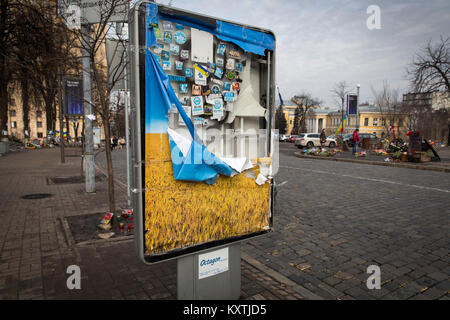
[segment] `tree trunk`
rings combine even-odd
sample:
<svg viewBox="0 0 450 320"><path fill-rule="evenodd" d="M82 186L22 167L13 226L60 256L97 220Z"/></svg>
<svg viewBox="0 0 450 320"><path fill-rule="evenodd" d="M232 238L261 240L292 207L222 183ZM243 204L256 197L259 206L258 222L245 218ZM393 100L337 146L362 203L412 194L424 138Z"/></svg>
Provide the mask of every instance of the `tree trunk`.
<svg viewBox="0 0 450 320"><path fill-rule="evenodd" d="M50 131L55 131L55 118L56 114L54 111L54 98L47 96L46 96L44 100L45 102L46 121L47 125L47 132Z"/></svg>
<svg viewBox="0 0 450 320"><path fill-rule="evenodd" d="M115 204L114 181L112 161L111 143L110 136L110 125L108 120L104 118L102 120L104 124L104 131L106 143L105 150L107 163L108 177L108 185L109 207L109 211L115 214L116 209Z"/></svg>
<svg viewBox="0 0 450 320"><path fill-rule="evenodd" d="M3 130L7 130L8 109L8 95L7 84L2 78L0 81L0 137L3 136Z"/></svg>
<svg viewBox="0 0 450 320"><path fill-rule="evenodd" d="M23 121L23 128L25 136L26 136L26 131L28 131L28 137L31 137L31 133L29 127L29 117L30 107L29 102L30 98L29 93L29 83L27 77L24 75L22 75L22 79L20 80L21 94L22 101Z"/></svg>

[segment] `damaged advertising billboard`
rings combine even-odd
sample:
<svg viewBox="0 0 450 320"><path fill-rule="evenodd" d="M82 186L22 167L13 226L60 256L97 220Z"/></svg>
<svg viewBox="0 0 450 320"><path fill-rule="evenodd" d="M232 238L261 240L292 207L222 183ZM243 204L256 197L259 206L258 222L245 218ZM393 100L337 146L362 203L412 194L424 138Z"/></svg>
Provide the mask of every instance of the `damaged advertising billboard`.
<svg viewBox="0 0 450 320"><path fill-rule="evenodd" d="M265 234L271 231L273 216L273 178L277 170L276 138L273 133L275 88L275 35L270 31L231 22L145 1L136 4L130 12L131 101L132 159L133 176L132 184L135 219L135 241L139 257L146 263L153 263Z"/></svg>

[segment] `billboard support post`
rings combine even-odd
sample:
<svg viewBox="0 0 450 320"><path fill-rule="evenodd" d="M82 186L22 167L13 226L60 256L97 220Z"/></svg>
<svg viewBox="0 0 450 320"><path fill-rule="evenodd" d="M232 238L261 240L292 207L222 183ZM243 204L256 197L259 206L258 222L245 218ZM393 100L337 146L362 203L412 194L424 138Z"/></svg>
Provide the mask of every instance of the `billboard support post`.
<svg viewBox="0 0 450 320"><path fill-rule="evenodd" d="M85 124L85 151L84 155L85 169L85 187L87 193L95 193L95 174L93 142L93 131L92 116L93 114L91 90L90 64L89 55L89 49L90 45L89 36L89 25L83 24L82 27L82 51L83 91L84 101L83 99Z"/></svg>
<svg viewBox="0 0 450 320"><path fill-rule="evenodd" d="M125 64L124 73L124 77L125 99L125 128L126 156L127 188L127 203L128 207L131 207L131 190L130 185L131 181L130 177L131 173L130 168L130 144L129 139L130 137L129 118L128 83L127 84L128 78L127 70L128 66L128 59L126 49L124 55Z"/></svg>
<svg viewBox="0 0 450 320"><path fill-rule="evenodd" d="M240 298L241 280L241 242L236 242L224 248L215 248L211 250L184 256L177 259L177 300L236 300ZM222 249L226 249L228 256L228 270L208 277L201 277L199 268L202 268L202 256L225 251Z"/></svg>

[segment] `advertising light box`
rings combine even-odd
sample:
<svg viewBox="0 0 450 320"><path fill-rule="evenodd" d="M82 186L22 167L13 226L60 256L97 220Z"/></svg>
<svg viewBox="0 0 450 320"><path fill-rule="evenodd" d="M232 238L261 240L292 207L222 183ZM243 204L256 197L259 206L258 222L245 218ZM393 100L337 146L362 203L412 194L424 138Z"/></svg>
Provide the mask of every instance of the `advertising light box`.
<svg viewBox="0 0 450 320"><path fill-rule="evenodd" d="M64 80L64 91L65 107L65 111L66 115L78 116L83 114L83 84L81 78L76 78L66 77Z"/></svg>
<svg viewBox="0 0 450 320"><path fill-rule="evenodd" d="M135 240L139 257L147 264L169 259L261 235L271 231L273 210L274 145L272 131L274 109L275 38L272 32L149 2L140 2L130 12L131 101L132 157L133 178L132 185L135 216Z"/></svg>

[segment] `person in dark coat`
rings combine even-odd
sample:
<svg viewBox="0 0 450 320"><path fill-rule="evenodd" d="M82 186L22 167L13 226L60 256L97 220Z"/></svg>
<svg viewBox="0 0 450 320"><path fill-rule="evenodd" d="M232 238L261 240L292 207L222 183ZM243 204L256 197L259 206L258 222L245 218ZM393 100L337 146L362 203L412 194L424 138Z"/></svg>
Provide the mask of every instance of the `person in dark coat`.
<svg viewBox="0 0 450 320"><path fill-rule="evenodd" d="M322 129L320 136L321 149L322 148L324 147L326 142L326 138L325 129Z"/></svg>
<svg viewBox="0 0 450 320"><path fill-rule="evenodd" d="M353 154L356 154L357 146L360 140L358 132L359 132L359 129L355 129L353 133Z"/></svg>

